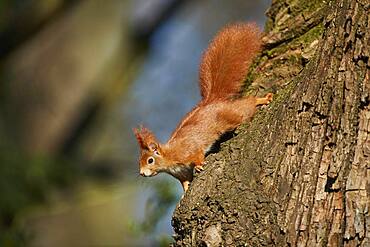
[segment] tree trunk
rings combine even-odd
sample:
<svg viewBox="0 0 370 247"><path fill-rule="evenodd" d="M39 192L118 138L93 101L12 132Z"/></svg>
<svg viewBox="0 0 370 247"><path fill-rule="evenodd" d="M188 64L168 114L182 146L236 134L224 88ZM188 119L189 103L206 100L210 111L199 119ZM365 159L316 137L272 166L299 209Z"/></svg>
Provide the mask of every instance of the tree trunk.
<svg viewBox="0 0 370 247"><path fill-rule="evenodd" d="M267 32L264 39L266 47L246 82L252 81L247 89L253 92L258 88L278 89L272 104L259 112L251 123L241 126L236 132L237 136L223 144L220 152L208 156L205 171L196 176L188 192L175 210L172 223L175 231L175 246L370 246L370 217L369 210L370 176L370 126L369 39L370 33L369 4L367 0L300 1L274 0L268 13Z"/></svg>

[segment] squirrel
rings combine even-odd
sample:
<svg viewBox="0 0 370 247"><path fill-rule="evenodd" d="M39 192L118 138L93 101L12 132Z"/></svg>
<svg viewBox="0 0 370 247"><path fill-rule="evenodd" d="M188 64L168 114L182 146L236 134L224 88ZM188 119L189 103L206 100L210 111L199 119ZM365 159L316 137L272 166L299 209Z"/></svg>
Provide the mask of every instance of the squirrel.
<svg viewBox="0 0 370 247"><path fill-rule="evenodd" d="M256 111L256 106L269 104L272 100L273 94L269 93L264 97L260 98L253 96L241 97L237 98L240 91L248 69L253 59L260 49L261 45L261 33L255 24L245 23L238 23L227 26L219 32L204 53L201 61L199 73L199 81L201 100L182 120L172 134L169 140L164 144L159 143L152 132L145 127L135 128L133 130L140 147L140 176L151 177L161 172L165 172L180 180L185 194L193 177L193 170L202 171L205 163L205 154L223 133L233 130L243 122L251 120Z"/></svg>

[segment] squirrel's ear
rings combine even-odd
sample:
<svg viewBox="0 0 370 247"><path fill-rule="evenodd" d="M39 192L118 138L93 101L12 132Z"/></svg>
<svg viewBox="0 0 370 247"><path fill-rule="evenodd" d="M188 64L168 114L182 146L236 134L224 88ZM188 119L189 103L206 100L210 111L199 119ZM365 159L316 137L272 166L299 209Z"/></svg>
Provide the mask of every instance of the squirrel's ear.
<svg viewBox="0 0 370 247"><path fill-rule="evenodd" d="M140 133L140 130L136 128L133 128L133 131L137 140L139 144L140 148L144 149L146 148L144 142L144 141Z"/></svg>
<svg viewBox="0 0 370 247"><path fill-rule="evenodd" d="M154 142L152 142L147 145L150 151L154 152L154 151L158 150L158 143Z"/></svg>
<svg viewBox="0 0 370 247"><path fill-rule="evenodd" d="M159 147L159 145L151 131L150 132L147 128L141 127L139 128L141 129L134 128L133 131L139 144L140 148L145 149L152 151L154 151L158 149Z"/></svg>

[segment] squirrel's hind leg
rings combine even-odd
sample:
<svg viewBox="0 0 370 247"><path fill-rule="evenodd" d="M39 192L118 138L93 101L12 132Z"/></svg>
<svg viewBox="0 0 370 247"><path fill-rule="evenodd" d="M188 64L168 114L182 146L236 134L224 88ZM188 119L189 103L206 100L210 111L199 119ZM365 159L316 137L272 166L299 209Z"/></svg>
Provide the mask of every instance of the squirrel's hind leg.
<svg viewBox="0 0 370 247"><path fill-rule="evenodd" d="M261 98L256 98L256 103L257 107L259 105L265 105L269 104L272 100L273 99L273 95L272 93L268 93L265 97Z"/></svg>

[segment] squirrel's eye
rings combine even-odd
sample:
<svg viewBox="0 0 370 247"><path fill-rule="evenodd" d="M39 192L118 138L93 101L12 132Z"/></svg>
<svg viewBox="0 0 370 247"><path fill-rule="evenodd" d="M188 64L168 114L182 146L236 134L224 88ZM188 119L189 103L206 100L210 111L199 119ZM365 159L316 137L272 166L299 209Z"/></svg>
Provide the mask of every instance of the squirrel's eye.
<svg viewBox="0 0 370 247"><path fill-rule="evenodd" d="M147 161L148 164L150 165L154 163L154 158L153 157L149 157Z"/></svg>

